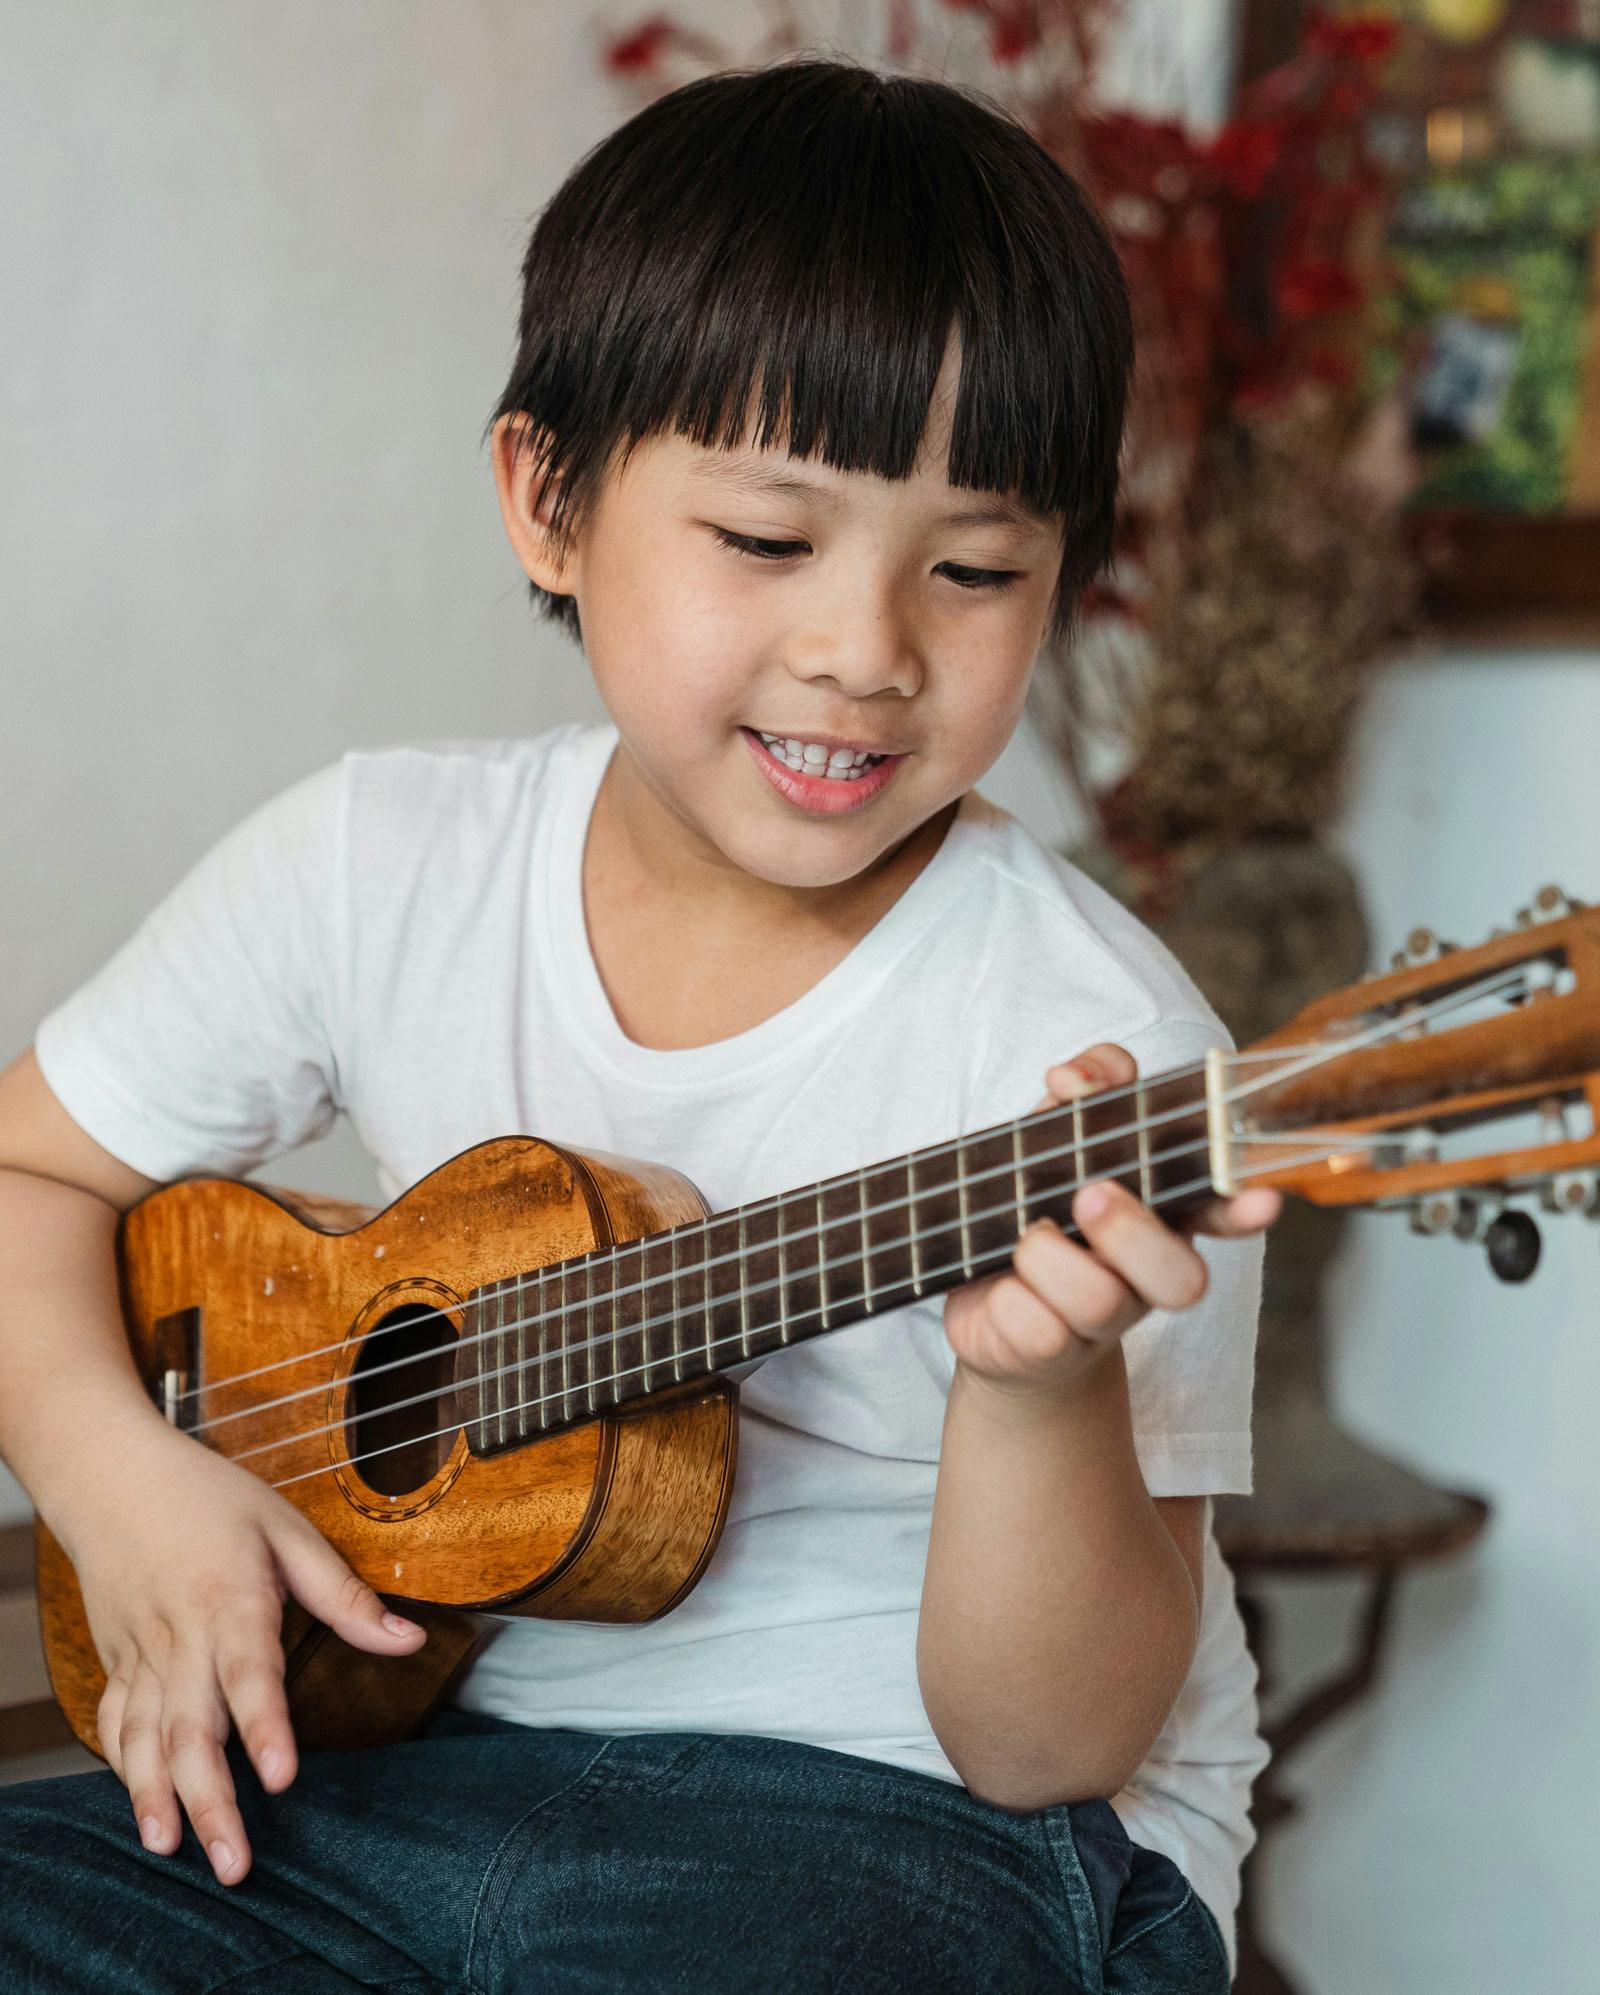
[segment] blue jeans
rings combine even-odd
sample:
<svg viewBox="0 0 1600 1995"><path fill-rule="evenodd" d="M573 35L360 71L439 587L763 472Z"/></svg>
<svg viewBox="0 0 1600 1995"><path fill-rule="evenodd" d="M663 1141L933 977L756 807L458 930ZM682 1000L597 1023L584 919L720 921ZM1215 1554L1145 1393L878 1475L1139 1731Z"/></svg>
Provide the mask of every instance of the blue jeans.
<svg viewBox="0 0 1600 1995"><path fill-rule="evenodd" d="M868 1995L1054 1990L1077 1995L1224 1995L1230 1983L1217 1923L1170 1860L1135 1845L1102 1799L1014 1815L941 1780L824 1749L770 1739L698 1733L617 1736L533 1727L447 1710L412 1741L353 1753L306 1752L290 1789L267 1796L237 1743L227 1750L253 1857L242 1885L220 1886L190 1827L175 1855L151 1855L139 1844L126 1791L109 1770L0 1788L0 1989L7 1995L177 1995L177 1991L313 1995L356 1989L502 1995L502 1991L861 1991Z"/></svg>

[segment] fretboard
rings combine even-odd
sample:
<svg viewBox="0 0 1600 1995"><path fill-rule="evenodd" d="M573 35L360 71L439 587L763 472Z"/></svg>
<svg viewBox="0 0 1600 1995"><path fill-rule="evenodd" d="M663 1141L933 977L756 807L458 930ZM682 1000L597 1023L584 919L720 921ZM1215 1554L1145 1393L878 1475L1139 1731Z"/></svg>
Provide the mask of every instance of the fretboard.
<svg viewBox="0 0 1600 1995"><path fill-rule="evenodd" d="M1210 1197L1203 1082L1187 1072L1052 1108L829 1179L485 1285L469 1297L457 1368L458 1404L474 1451L495 1452L1003 1270L1027 1225L1048 1215L1071 1236L1070 1199L1091 1178L1116 1178L1144 1202L1174 1213Z"/></svg>

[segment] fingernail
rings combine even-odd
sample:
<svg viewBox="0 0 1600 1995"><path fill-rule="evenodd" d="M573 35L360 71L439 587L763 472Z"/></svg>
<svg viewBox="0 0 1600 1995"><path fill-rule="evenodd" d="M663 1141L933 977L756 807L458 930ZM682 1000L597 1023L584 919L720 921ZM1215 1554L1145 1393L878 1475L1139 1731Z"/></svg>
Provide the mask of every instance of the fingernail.
<svg viewBox="0 0 1600 1995"><path fill-rule="evenodd" d="M383 1625L388 1632L397 1635L407 1635L418 1630L419 1625L393 1613L385 1613L382 1618Z"/></svg>
<svg viewBox="0 0 1600 1995"><path fill-rule="evenodd" d="M140 1825L141 1839L145 1847L153 1851L158 1851L163 1838L162 1826L155 1817L141 1818Z"/></svg>
<svg viewBox="0 0 1600 1995"><path fill-rule="evenodd" d="M219 1839L208 1846L208 1852L218 1875L221 1876L233 1869L236 1862L235 1854L227 1843Z"/></svg>
<svg viewBox="0 0 1600 1995"><path fill-rule="evenodd" d="M1108 1187L1101 1182L1086 1187L1078 1193L1075 1203L1075 1208L1078 1218L1091 1221L1103 1214L1110 1205L1112 1196Z"/></svg>

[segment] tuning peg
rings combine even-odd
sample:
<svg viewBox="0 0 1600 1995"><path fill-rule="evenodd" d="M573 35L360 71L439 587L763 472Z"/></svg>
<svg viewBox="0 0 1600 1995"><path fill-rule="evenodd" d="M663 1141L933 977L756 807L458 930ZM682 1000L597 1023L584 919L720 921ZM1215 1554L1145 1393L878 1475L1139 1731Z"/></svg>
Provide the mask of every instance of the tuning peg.
<svg viewBox="0 0 1600 1995"><path fill-rule="evenodd" d="M1541 1191L1541 1203L1546 1210L1558 1213L1571 1213L1600 1218L1600 1169L1576 1169L1556 1173L1546 1180Z"/></svg>
<svg viewBox="0 0 1600 1995"><path fill-rule="evenodd" d="M1567 895L1556 884L1548 883L1536 891L1528 907L1516 911L1517 926L1526 927L1561 918L1582 910L1587 904Z"/></svg>
<svg viewBox="0 0 1600 1995"><path fill-rule="evenodd" d="M1541 1240L1537 1224L1527 1213L1513 1210L1502 1212L1486 1230L1485 1244L1491 1269L1500 1280L1507 1282L1523 1282L1532 1275L1540 1258Z"/></svg>
<svg viewBox="0 0 1600 1995"><path fill-rule="evenodd" d="M1452 942L1441 940L1429 928L1419 927L1410 932L1403 948L1392 956L1391 965L1396 971L1429 961L1456 950L1458 945Z"/></svg>

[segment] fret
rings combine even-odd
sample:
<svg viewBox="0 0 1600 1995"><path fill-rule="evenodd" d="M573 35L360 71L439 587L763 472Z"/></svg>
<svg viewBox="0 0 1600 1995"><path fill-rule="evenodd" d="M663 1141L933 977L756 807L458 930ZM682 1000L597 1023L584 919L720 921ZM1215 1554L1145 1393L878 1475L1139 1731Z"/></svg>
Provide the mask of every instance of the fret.
<svg viewBox="0 0 1600 1995"><path fill-rule="evenodd" d="M595 1356L592 1277L593 1257L587 1254L584 1258L585 1280L585 1313L584 1348L585 1393L587 1410L591 1416L596 1411L594 1393Z"/></svg>
<svg viewBox="0 0 1600 1995"><path fill-rule="evenodd" d="M528 1330L528 1316L523 1287L523 1278L520 1274L514 1277L514 1306L516 1333L516 1358L513 1376L516 1383L517 1419L516 1433L519 1440L526 1439L528 1425L527 1414L527 1402L529 1398L527 1354Z"/></svg>
<svg viewBox="0 0 1600 1995"><path fill-rule="evenodd" d="M744 1208L740 1206L738 1218L738 1260L737 1264L741 1354L745 1359L750 1357L750 1332L748 1316L748 1299L745 1280L746 1232L746 1218Z"/></svg>
<svg viewBox="0 0 1600 1995"><path fill-rule="evenodd" d="M1073 1132L1072 1141L1074 1153L1072 1168L1073 1189L1080 1187L1090 1175L1087 1157L1084 1106L1080 1096L1074 1099L1071 1108Z"/></svg>
<svg viewBox="0 0 1600 1995"><path fill-rule="evenodd" d="M777 1284L778 1328L780 1344L787 1344L789 1337L787 1298L787 1278L783 1227L784 1205L781 1199L774 1209L774 1215L777 1249L778 1278Z"/></svg>
<svg viewBox="0 0 1600 1995"><path fill-rule="evenodd" d="M651 1377L651 1358L644 1304L642 1243L638 1238L616 1244L611 1257L612 1317L611 1346L606 1355L606 1370L611 1374L612 1405L648 1391Z"/></svg>
<svg viewBox="0 0 1600 1995"><path fill-rule="evenodd" d="M484 1284L477 1292L479 1370L484 1407L483 1432L485 1446L492 1449L498 1440L499 1400L499 1382L496 1372L496 1355L492 1304L494 1292L492 1284Z"/></svg>
<svg viewBox="0 0 1600 1995"><path fill-rule="evenodd" d="M713 1320L712 1303L714 1289L710 1229L709 1224L700 1229L702 1302L704 1325L705 1365L707 1373L714 1369L718 1360L716 1328Z"/></svg>
<svg viewBox="0 0 1600 1995"><path fill-rule="evenodd" d="M674 1378L680 1381L683 1376L682 1364L681 1319L679 1304L678 1251L677 1231L674 1227L669 1233L671 1269L670 1285L670 1316L674 1357Z"/></svg>
<svg viewBox="0 0 1600 1995"><path fill-rule="evenodd" d="M669 1234L657 1233L639 1240L639 1317L641 1338L649 1340L654 1353L648 1373L638 1372L636 1392L660 1388L664 1382L658 1374L670 1368L670 1383L682 1379L681 1327L675 1313L663 1310L663 1290L671 1294L669 1273L650 1271L652 1254L658 1262L664 1255L675 1259L675 1250ZM670 1356L665 1348L668 1338L661 1333L670 1332Z"/></svg>
<svg viewBox="0 0 1600 1995"><path fill-rule="evenodd" d="M915 1155L911 1154L906 1158L907 1204L908 1213L907 1232L911 1272L911 1284L914 1294L920 1296L922 1291L922 1280L920 1258L919 1224L917 1210L915 1184Z"/></svg>
<svg viewBox="0 0 1600 1995"><path fill-rule="evenodd" d="M1021 1142L1021 1124L1019 1120L1012 1125L1012 1144L1014 1197L1016 1209L1016 1224L1018 1239L1022 1237L1027 1225L1027 1204L1023 1176L1023 1160Z"/></svg>
<svg viewBox="0 0 1600 1995"><path fill-rule="evenodd" d="M562 1262L560 1273L561 1384L560 1393L560 1416L563 1422L571 1418L570 1394L571 1364L567 1287L568 1275L566 1263Z"/></svg>
<svg viewBox="0 0 1600 1995"><path fill-rule="evenodd" d="M1142 1078L1135 1081L1134 1097L1140 1194L1141 1201L1149 1207L1153 1196L1150 1156L1149 1127L1147 1120L1145 1084Z"/></svg>
<svg viewBox="0 0 1600 1995"><path fill-rule="evenodd" d="M915 1298L919 1270L913 1258L919 1252L908 1232L908 1206L904 1191L912 1175L908 1161L891 1161L865 1174L866 1233L875 1308L880 1311L902 1306Z"/></svg>
<svg viewBox="0 0 1600 1995"><path fill-rule="evenodd" d="M964 1145L958 1139L955 1150L957 1195L959 1214L959 1229L961 1246L960 1259L964 1277L969 1280L973 1277L971 1239L964 1160Z"/></svg>
<svg viewBox="0 0 1600 1995"><path fill-rule="evenodd" d="M869 1312L873 1309L870 1269L870 1247L868 1233L867 1200L864 1169L857 1173L860 1210L861 1248L861 1262L863 1285L863 1308Z"/></svg>
<svg viewBox="0 0 1600 1995"><path fill-rule="evenodd" d="M743 1244L744 1226L742 1210L734 1210L708 1218L704 1225L706 1298L705 1366L707 1370L729 1366L750 1355L748 1345L748 1321L744 1293Z"/></svg>
<svg viewBox="0 0 1600 1995"><path fill-rule="evenodd" d="M748 1291L750 1314L747 1342L749 1355L761 1355L781 1348L786 1332L780 1239L781 1207L764 1203L746 1212L748 1246L744 1258L744 1288Z"/></svg>
<svg viewBox="0 0 1600 1995"><path fill-rule="evenodd" d="M547 1305L545 1291L545 1269L541 1266L537 1272L537 1304L538 1362L535 1394L540 1430L547 1429L549 1420L549 1390L546 1367L547 1355Z"/></svg>
<svg viewBox="0 0 1600 1995"><path fill-rule="evenodd" d="M825 1327L835 1328L861 1319L866 1312L865 1267L860 1251L857 1186L847 1175L820 1183L816 1188L819 1314Z"/></svg>
<svg viewBox="0 0 1600 1995"><path fill-rule="evenodd" d="M827 1274L829 1258L826 1245L823 1203L823 1186L819 1183L816 1189L816 1236L818 1244L817 1266L821 1322L824 1329L830 1328Z"/></svg>
<svg viewBox="0 0 1600 1995"><path fill-rule="evenodd" d="M714 1354L710 1348L712 1333L708 1304L710 1290L706 1268L707 1244L703 1223L689 1219L672 1230L674 1265L673 1310L687 1376L700 1376L714 1366ZM698 1320L698 1331L690 1341L690 1327Z"/></svg>

